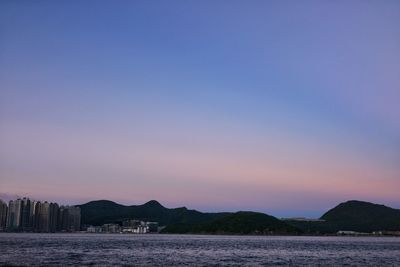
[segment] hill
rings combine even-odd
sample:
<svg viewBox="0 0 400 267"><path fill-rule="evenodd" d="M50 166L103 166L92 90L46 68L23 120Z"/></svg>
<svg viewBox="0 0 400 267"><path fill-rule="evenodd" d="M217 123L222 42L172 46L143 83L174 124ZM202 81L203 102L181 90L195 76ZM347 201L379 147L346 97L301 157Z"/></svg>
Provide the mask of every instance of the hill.
<svg viewBox="0 0 400 267"><path fill-rule="evenodd" d="M328 211L320 218L323 221L303 221L287 220L286 222L301 229L304 233L314 234L335 233L341 230L347 231L366 232L370 233L370 232L383 230L384 231L400 231L400 210L391 208L386 206L372 203L354 200L351 200L340 204Z"/></svg>
<svg viewBox="0 0 400 267"><path fill-rule="evenodd" d="M266 214L255 212L247 212L242 211L230 214L212 220L208 222L193 225L185 224L178 224L167 226L163 232L172 233L196 233L219 234L292 234L296 234L300 233L300 230L272 216Z"/></svg>
<svg viewBox="0 0 400 267"><path fill-rule="evenodd" d="M100 200L96 201L92 201L79 206L81 209L81 216L82 224L93 225L101 225L105 223L119 223L126 219L136 219L148 221L156 221L160 223L160 225L166 225L179 223L188 224L201 223L207 221L226 215L226 213L204 213L194 210L190 210L184 207L179 208L169 209L163 206L158 202L154 200L148 202L142 205L125 206L108 200Z"/></svg>
<svg viewBox="0 0 400 267"><path fill-rule="evenodd" d="M320 218L321 222L288 220L282 221L266 214L254 212L218 213L205 213L194 210L190 210L185 207L169 209L163 206L158 202L153 200L141 205L126 206L107 200L99 200L80 205L83 225L101 225L105 223L120 223L126 219L137 219L147 221L157 221L162 226L167 226L163 231L169 233L221 233L244 234L277 234L294 233L320 234L335 233L340 230L363 232L370 232L383 230L390 231L400 231L400 210L367 202L353 200L342 203L327 212Z"/></svg>
<svg viewBox="0 0 400 267"><path fill-rule="evenodd" d="M283 222L274 217L262 213L252 212L220 213L205 213L194 210L190 210L184 207L171 209L165 207L155 200L150 201L142 205L125 206L108 200L99 200L90 202L78 206L81 208L82 224L91 225L101 225L107 223L119 223L126 219L136 219L148 221L156 221L165 226L164 233L204 233L237 234L272 234L299 233L298 229Z"/></svg>
<svg viewBox="0 0 400 267"><path fill-rule="evenodd" d="M338 230L347 230L365 232L369 232L381 230L400 230L400 210L391 208L386 206L367 202L353 200L342 203L325 213L321 218L333 226Z"/></svg>

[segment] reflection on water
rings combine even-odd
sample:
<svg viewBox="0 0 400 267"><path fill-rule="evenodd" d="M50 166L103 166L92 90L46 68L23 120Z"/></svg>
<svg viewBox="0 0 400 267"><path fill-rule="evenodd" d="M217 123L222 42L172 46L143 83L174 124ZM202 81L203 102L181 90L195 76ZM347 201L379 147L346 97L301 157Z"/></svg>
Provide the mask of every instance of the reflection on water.
<svg viewBox="0 0 400 267"><path fill-rule="evenodd" d="M308 266L316 265L335 266L339 265L362 266L400 266L400 238L350 237L290 237L234 236L157 235L57 234L22 234L0 233L0 265L53 266L99 265L104 266L118 265L131 266L263 266Z"/></svg>

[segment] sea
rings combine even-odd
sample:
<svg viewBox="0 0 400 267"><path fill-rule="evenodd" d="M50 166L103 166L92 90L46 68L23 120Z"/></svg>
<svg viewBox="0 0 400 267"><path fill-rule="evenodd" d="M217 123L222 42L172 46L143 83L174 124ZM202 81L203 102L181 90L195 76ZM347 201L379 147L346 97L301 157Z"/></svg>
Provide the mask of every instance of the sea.
<svg viewBox="0 0 400 267"><path fill-rule="evenodd" d="M0 266L400 266L400 237L338 237L278 236L244 236L198 235L136 234L89 234L83 233L65 234L0 233Z"/></svg>

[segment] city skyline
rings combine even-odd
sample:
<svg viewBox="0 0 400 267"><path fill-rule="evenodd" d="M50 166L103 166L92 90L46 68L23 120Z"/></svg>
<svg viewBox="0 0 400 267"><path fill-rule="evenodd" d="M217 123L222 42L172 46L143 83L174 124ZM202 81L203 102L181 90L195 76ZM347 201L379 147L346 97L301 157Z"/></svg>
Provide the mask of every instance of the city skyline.
<svg viewBox="0 0 400 267"><path fill-rule="evenodd" d="M67 232L76 232L81 230L81 211L79 207L71 206L58 205L58 203L45 201L32 200L26 197L6 201L0 198L0 232L31 232L44 233Z"/></svg>
<svg viewBox="0 0 400 267"><path fill-rule="evenodd" d="M319 217L326 208L350 199L358 199L400 208L400 106L397 102L400 98L400 3L396 1L353 1L346 3L322 1L275 1L246 3L217 1L187 2L180 1L156 2L86 2L42 1L34 4L2 0L0 4L0 129L0 199L20 195L38 199L51 199L60 203L82 204L91 200L107 199L128 205L140 204L155 199L167 207L186 206L203 212L249 210L264 212L279 217L307 216Z"/></svg>

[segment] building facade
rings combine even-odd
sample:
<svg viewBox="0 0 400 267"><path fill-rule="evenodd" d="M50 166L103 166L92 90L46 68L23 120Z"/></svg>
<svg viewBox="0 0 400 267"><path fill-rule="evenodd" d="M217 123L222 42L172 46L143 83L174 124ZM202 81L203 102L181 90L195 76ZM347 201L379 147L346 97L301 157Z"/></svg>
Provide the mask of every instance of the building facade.
<svg viewBox="0 0 400 267"><path fill-rule="evenodd" d="M5 231L7 223L7 219L8 207L6 203L1 200L0 201L0 231Z"/></svg>
<svg viewBox="0 0 400 267"><path fill-rule="evenodd" d="M30 211L31 201L27 198L23 198L21 202L21 230L24 231L30 231L32 230L32 226L30 218Z"/></svg>
<svg viewBox="0 0 400 267"><path fill-rule="evenodd" d="M81 216L81 211L79 207L69 206L63 206L59 207L58 203L53 203L36 201L32 201L27 198L22 198L24 199L11 200L8 205L4 202L0 200L0 231L8 231L13 232L17 231L30 232L55 232L59 231L74 232L80 230Z"/></svg>
<svg viewBox="0 0 400 267"><path fill-rule="evenodd" d="M69 232L73 232L78 231L80 230L81 218L81 211L79 207L67 206L61 206L59 210L58 219L58 231Z"/></svg>
<svg viewBox="0 0 400 267"><path fill-rule="evenodd" d="M21 226L22 208L22 202L21 198L16 200L11 200L9 203L7 217L7 222L6 226L7 230L12 231L19 231Z"/></svg>

